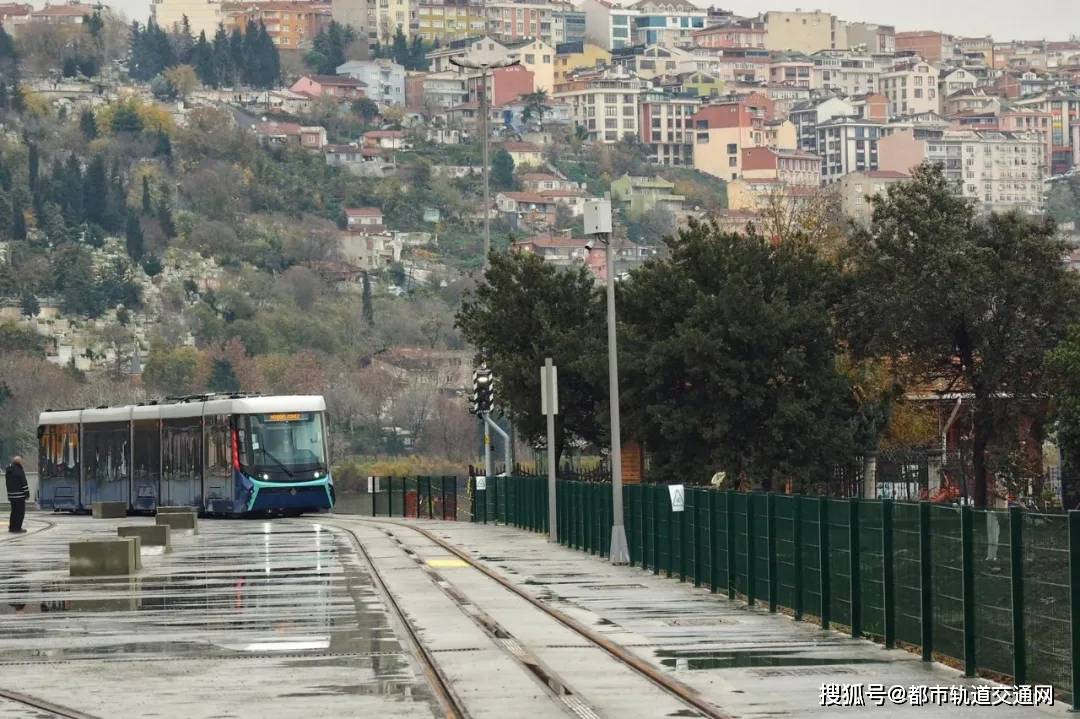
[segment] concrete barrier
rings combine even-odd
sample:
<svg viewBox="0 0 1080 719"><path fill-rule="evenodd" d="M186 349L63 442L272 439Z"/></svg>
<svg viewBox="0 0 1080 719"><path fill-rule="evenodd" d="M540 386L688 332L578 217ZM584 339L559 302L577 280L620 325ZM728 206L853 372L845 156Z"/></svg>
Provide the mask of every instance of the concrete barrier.
<svg viewBox="0 0 1080 719"><path fill-rule="evenodd" d="M158 506L156 509L156 514L161 515L165 514L188 513L196 513L195 507L189 506Z"/></svg>
<svg viewBox="0 0 1080 719"><path fill-rule="evenodd" d="M141 547L159 546L164 548L166 552L171 551L170 533L171 529L169 525L136 525L119 527L117 531L119 537L138 537L141 542Z"/></svg>
<svg viewBox="0 0 1080 719"><path fill-rule="evenodd" d="M69 576L120 576L133 574L141 567L140 552L140 539L136 536L109 540L79 541L69 543Z"/></svg>
<svg viewBox="0 0 1080 719"><path fill-rule="evenodd" d="M191 530L197 534L197 515L193 512L185 513L170 513L157 515L155 519L155 524L159 526L168 526L172 531L185 530Z"/></svg>
<svg viewBox="0 0 1080 719"><path fill-rule="evenodd" d="M123 502L109 501L94 501L92 504L92 518L124 518L127 514L127 503Z"/></svg>

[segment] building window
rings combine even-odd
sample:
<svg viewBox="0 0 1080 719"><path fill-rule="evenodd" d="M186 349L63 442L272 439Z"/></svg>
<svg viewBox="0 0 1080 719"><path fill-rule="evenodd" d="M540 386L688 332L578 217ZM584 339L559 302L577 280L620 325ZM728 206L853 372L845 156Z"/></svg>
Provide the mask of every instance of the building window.
<svg viewBox="0 0 1080 719"><path fill-rule="evenodd" d="M729 159L729 167L736 167L737 165L737 157L735 156L730 156Z"/></svg>
<svg viewBox="0 0 1080 719"><path fill-rule="evenodd" d="M738 150L737 144L733 143L729 143L727 146L727 154L732 155L737 154Z"/></svg>

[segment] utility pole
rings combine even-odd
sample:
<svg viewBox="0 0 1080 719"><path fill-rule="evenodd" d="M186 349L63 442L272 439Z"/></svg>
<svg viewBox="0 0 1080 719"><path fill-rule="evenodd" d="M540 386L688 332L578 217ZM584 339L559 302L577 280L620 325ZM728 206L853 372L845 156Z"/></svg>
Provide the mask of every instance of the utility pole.
<svg viewBox="0 0 1080 719"><path fill-rule="evenodd" d="M557 370L552 362L552 358L547 357L544 365L541 369L541 411L546 416L547 442L547 462L549 537L549 541L558 542L556 507L557 509L556 492L557 488L556 475L555 430L555 416L558 412L558 393Z"/></svg>
<svg viewBox="0 0 1080 719"><path fill-rule="evenodd" d="M629 553L624 524L624 515L622 498L621 451L615 298L615 254L613 246L611 204L609 199L586 201L584 212L584 222L585 234L593 235L606 245L607 322L609 379L610 441L612 481L612 524L609 557L611 563L617 565L629 564Z"/></svg>
<svg viewBox="0 0 1080 719"><path fill-rule="evenodd" d="M479 93L480 105L480 129L482 136L483 167L482 171L484 214L484 253L482 266L486 270L488 266L488 258L491 249L490 218L490 140L487 78L492 77L491 70L520 64L518 60L510 60L490 62L474 62L457 58L450 58L451 64L461 68L481 71L481 84Z"/></svg>

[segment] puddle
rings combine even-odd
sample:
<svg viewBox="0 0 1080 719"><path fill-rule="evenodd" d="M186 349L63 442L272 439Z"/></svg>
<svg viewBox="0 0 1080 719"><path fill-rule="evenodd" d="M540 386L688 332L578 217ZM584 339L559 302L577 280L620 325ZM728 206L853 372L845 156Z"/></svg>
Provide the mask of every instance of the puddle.
<svg viewBox="0 0 1080 719"><path fill-rule="evenodd" d="M889 663L881 660L846 657L821 657L807 656L801 652L765 651L760 650L732 651L662 650L657 650L655 655L663 666L680 670L694 670L761 667L779 667L820 666Z"/></svg>

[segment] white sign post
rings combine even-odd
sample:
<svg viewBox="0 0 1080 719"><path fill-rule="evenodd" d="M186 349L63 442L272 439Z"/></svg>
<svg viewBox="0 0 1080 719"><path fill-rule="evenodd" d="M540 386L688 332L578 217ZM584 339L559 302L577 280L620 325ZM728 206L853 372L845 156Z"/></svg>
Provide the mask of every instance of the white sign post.
<svg viewBox="0 0 1080 719"><path fill-rule="evenodd" d="M549 356L545 361L545 365L540 368L541 376L541 412L546 415L547 423L548 506L549 534L549 541L558 542L557 529L556 505L555 428L555 416L558 412L558 392L557 367L553 365L552 360Z"/></svg>
<svg viewBox="0 0 1080 719"><path fill-rule="evenodd" d="M672 509L673 512L683 512L685 495L684 485L669 485L669 492Z"/></svg>
<svg viewBox="0 0 1080 719"><path fill-rule="evenodd" d="M482 475L478 475L474 477L475 481L475 491L486 491L486 476Z"/></svg>

